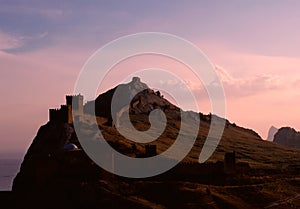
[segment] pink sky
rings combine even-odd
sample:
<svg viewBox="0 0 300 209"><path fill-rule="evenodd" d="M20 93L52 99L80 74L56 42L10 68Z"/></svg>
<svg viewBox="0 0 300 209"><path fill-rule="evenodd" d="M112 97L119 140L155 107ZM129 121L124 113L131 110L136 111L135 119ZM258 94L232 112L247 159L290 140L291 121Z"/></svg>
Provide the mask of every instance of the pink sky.
<svg viewBox="0 0 300 209"><path fill-rule="evenodd" d="M162 3L161 8L157 9L154 3L144 7L139 3L127 5L124 9L118 5L83 5L69 5L65 6L57 1L48 5L38 4L30 9L25 5L2 5L7 8L0 11L0 47L0 73L2 102L1 103L0 136L0 153L20 152L24 153L32 141L39 127L48 121L48 108L58 107L64 103L64 96L73 92L76 79L82 67L88 58L96 50L108 42L123 35L146 31L154 31L171 33L187 39L198 46L210 59L216 67L218 73L224 85L227 102L227 117L230 121L242 126L253 129L266 139L268 128L272 125L276 127L290 126L300 130L299 106L300 86L300 52L299 30L300 15L294 4L274 2L271 6L257 2L252 5L231 2L222 7L218 4L208 3L196 3L192 5L182 3L172 6L166 3ZM199 100L200 111L206 113L210 112L209 103L201 96L201 84L193 83L191 77L190 84ZM124 62L119 68L115 69L116 75L127 66L134 66ZM14 17L23 16L25 20L21 23L15 22ZM118 76L106 81L108 86L113 85ZM158 59L153 59L159 62L158 66L165 62ZM33 17L44 17L40 22ZM135 67L145 67L141 64L136 64ZM139 61L145 65L145 59ZM167 66L174 68L174 63ZM146 63L151 64L151 58ZM170 82L165 85L175 85Z"/></svg>

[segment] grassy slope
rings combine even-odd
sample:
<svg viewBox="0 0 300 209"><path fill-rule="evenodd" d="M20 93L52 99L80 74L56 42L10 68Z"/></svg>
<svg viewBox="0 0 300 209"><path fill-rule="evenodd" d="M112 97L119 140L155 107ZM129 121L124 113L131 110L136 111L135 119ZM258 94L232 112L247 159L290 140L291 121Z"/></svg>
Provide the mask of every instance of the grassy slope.
<svg viewBox="0 0 300 209"><path fill-rule="evenodd" d="M216 185L209 185L198 182L179 181L173 182L154 180L141 181L137 180L126 183L126 181L113 180L102 180L110 187L109 190L127 198L153 208L262 208L266 207L273 208L287 208L300 207L300 183L299 174L285 174L285 169L290 165L300 166L300 150L286 147L270 142L262 140L254 131L230 124L225 128L223 136L218 147L213 155L209 160L214 162L219 160L223 160L225 152L236 151L238 162L248 162L252 168L264 169L263 173L247 174L241 183L226 184L226 186ZM137 151L132 152L131 149L132 142L121 136L114 127L100 125L104 137L117 149L123 153L134 157L144 152L144 144L137 144ZM155 141L150 144L157 144L159 153L167 149L174 141L177 135L180 126L180 122L173 120L169 120L165 132ZM195 145L184 161L190 161L197 162L199 154L207 135L210 125L210 121L201 121L200 126L200 130ZM146 116L132 116L132 122L138 130L147 130L150 126ZM207 193L207 188L209 188L210 194ZM117 184L110 184L114 181Z"/></svg>
<svg viewBox="0 0 300 209"><path fill-rule="evenodd" d="M229 124L225 129L221 140L215 152L209 161L214 161L223 160L225 152L229 152L236 151L238 162L248 162L252 167L267 168L281 168L290 165L300 165L300 150L292 148L285 147L272 142L262 140L256 133L251 130ZM176 138L180 127L180 122L172 120L169 120L164 133L155 141L150 144L157 144L158 154L169 148ZM101 125L100 127L105 138L109 141L122 149L126 154L128 150L130 151L132 142L121 136L115 128ZM200 129L195 145L189 154L185 159L185 161L197 162L201 150L210 126L210 121L200 121ZM144 116L132 117L132 122L138 130L147 130L149 127L149 123ZM144 144L137 144L137 152L144 153Z"/></svg>

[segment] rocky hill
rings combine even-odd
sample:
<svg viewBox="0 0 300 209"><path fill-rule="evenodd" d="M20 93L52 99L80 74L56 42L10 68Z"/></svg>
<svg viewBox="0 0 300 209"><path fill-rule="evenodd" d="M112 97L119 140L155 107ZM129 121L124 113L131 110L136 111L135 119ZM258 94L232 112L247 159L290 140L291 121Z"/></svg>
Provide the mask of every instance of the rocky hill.
<svg viewBox="0 0 300 209"><path fill-rule="evenodd" d="M274 142L275 142L284 146L296 148L300 148L300 132L298 132L294 129L289 127L283 127L282 129L281 127L275 135L274 138Z"/></svg>
<svg viewBox="0 0 300 209"><path fill-rule="evenodd" d="M82 150L72 123L57 120L49 122L40 128L24 159L20 171L14 181L13 188L15 206L10 204L10 208L41 208L45 209L62 208L169 208L263 208L283 198L288 198L299 193L300 189L300 181L297 177L300 173L300 150L281 146L275 143L264 141L255 131L241 127L227 120L224 132L219 145L214 153L205 164L199 166L198 159L210 127L212 115L188 111L184 111L185 122L180 121L180 109L165 99L161 93L152 90L138 78L134 78L130 83L120 85L98 96L96 100L88 103L84 106L84 115L81 120L85 136L92 139L96 136L93 130L91 122L92 104L95 103L98 126L106 140L113 148L127 156L138 158L147 157L146 145L156 145L156 152L151 154L160 154L170 147L178 135L180 126L187 126L196 122L195 118L200 119L200 130L193 148L180 165L162 175L145 179L132 179L115 176L98 167ZM160 109L166 114L167 126L158 139L150 143L135 143L123 137L114 126L116 118L110 114L118 114L121 126L124 113L129 109L131 123L136 129L142 131L148 130L150 126L149 117L151 110ZM119 105L111 112L111 103L114 92L118 89L120 96L116 98ZM226 169L227 161L223 159L228 153L234 153L230 161L231 165L230 173ZM75 144L79 149L64 149L66 145ZM125 103L130 104L126 109L122 108ZM190 132L183 133L188 137Z"/></svg>
<svg viewBox="0 0 300 209"><path fill-rule="evenodd" d="M278 129L276 127L272 126L271 126L268 132L268 135L266 140L269 141L273 141L274 139L274 135L277 133Z"/></svg>
<svg viewBox="0 0 300 209"><path fill-rule="evenodd" d="M101 117L112 119L111 112L115 113L119 111L128 104L130 104L130 114L149 114L152 110L157 109L163 109L164 111L167 109L172 110L178 116L179 112L179 108L174 105L164 98L159 91L155 91L151 89L144 83L140 81L140 78L134 77L130 83L125 84L121 84L114 88L98 96L95 101L91 101L86 103L84 107L84 111L88 114L92 114L95 112L96 116ZM116 107L112 112L111 108L111 103L114 95ZM93 108L95 104L95 111ZM116 92L117 88L119 90Z"/></svg>

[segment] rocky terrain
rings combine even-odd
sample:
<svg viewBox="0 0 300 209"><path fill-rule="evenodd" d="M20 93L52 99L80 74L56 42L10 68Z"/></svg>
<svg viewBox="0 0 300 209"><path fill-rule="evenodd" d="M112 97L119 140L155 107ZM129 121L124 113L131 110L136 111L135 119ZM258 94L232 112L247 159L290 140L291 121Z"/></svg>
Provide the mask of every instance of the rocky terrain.
<svg viewBox="0 0 300 209"><path fill-rule="evenodd" d="M268 132L268 135L266 140L269 141L273 141L274 139L274 135L277 133L278 129L276 127L272 126L271 126Z"/></svg>
<svg viewBox="0 0 300 209"><path fill-rule="evenodd" d="M185 112L180 116L180 109L165 99L161 93L153 90L143 83L138 78L134 78L131 83L119 85L122 97L117 97L119 106L112 110L110 104L116 87L98 96L95 101L88 102L84 107L85 114L81 121L84 133L87 138L97 137L92 131L91 116L93 103L95 103L98 126L106 141L115 149L125 155L136 158L147 157L146 145L156 145L156 154L160 154L169 148L174 142L181 126L188 126L197 122L196 117L201 120L196 125L200 127L195 144L190 152L181 163L166 173L151 178L135 179L116 176L98 167L83 151L77 137L73 124L51 120L40 128L29 149L22 164L20 171L14 181L12 196L9 203L9 208L42 208L46 209L59 208L192 208L294 208L300 207L300 150L265 141L254 131L237 125L227 120L222 138L216 150L206 163L198 164L198 158L210 127L215 125L211 123L212 115L192 112ZM150 143L135 143L123 137L116 129L116 117L119 117L118 125L122 126L122 120L128 110L131 122L137 130L144 131L150 129L149 115L151 110L159 109L165 113L167 126L158 139ZM79 149L63 149L67 143L76 145ZM129 102L128 108L123 109L123 101ZM223 157L232 152L230 161ZM186 118L181 123L181 116ZM190 132L185 132L187 138Z"/></svg>
<svg viewBox="0 0 300 209"><path fill-rule="evenodd" d="M280 128L278 131L274 136L274 142L275 142L282 145L289 147L298 148L300 149L300 132L298 132L294 129L289 127L282 127L284 128Z"/></svg>

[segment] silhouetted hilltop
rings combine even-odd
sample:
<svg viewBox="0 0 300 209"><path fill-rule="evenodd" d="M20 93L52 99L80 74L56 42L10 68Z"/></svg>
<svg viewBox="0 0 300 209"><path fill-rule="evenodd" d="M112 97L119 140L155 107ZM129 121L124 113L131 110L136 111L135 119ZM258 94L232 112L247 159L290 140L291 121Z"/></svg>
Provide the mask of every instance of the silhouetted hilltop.
<svg viewBox="0 0 300 209"><path fill-rule="evenodd" d="M84 106L84 112L87 114L96 114L96 116L105 118L109 121L108 125L112 123L112 117L111 113L115 114L123 108L126 104L130 104L128 108L129 110L129 114L133 117L138 116L141 122L145 120L144 116L149 114L152 110L157 109L163 110L167 117L171 120L180 121L180 111L184 111L184 116L192 118L197 117L205 123L210 123L211 119L211 114L206 115L201 113L197 113L192 111L186 111L182 110L178 107L170 102L158 91L154 91L153 89L149 88L147 84L143 83L138 77L134 77L131 82L125 84L121 84L111 89L106 92L101 94L97 97L95 101L91 101L87 102ZM256 137L257 139L261 140L261 137L253 130L237 126L235 123L231 123L226 119L226 127L229 127L229 125L245 132ZM117 105L114 111L111 110L111 104L112 98L117 88L118 88L118 93L115 97L115 102ZM94 104L95 110L92 109ZM131 100L128 98L134 98Z"/></svg>
<svg viewBox="0 0 300 209"><path fill-rule="evenodd" d="M121 84L114 88L98 96L95 101L87 102L84 106L84 112L88 114L93 114L95 112L96 115L100 117L111 118L111 102L117 88L118 88L117 96L116 94L115 97L116 110L112 111L115 112L121 110L126 104L130 104L130 112L136 114L149 114L152 110L157 108L165 110L166 109L170 109L179 111L179 108L172 104L167 100L163 96L159 91L155 91L151 89L144 83L140 81L140 78L134 77L130 83L125 84ZM95 103L95 111L93 109L93 103ZM131 101L130 98L134 98Z"/></svg>
<svg viewBox="0 0 300 209"><path fill-rule="evenodd" d="M300 148L300 132L298 132L294 129L290 127L283 127L282 129L281 127L275 135L274 138L274 142L275 142L282 145L289 147L298 148Z"/></svg>

